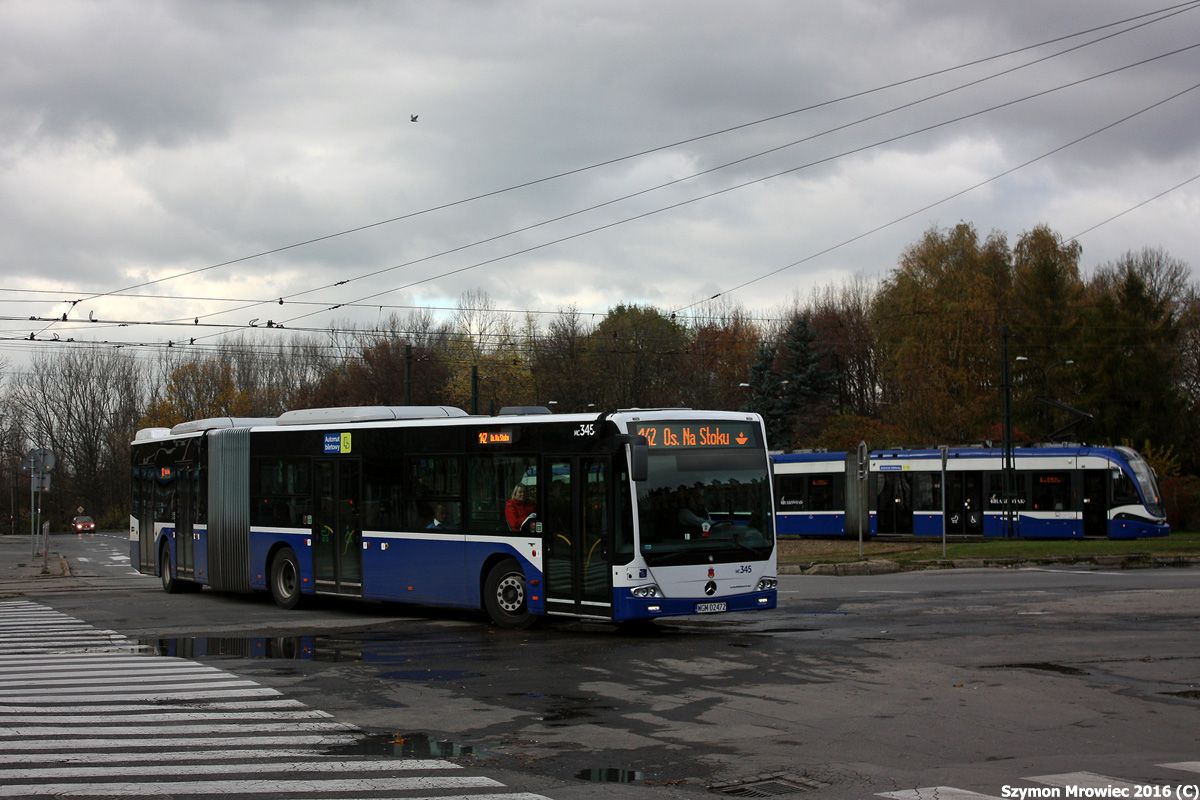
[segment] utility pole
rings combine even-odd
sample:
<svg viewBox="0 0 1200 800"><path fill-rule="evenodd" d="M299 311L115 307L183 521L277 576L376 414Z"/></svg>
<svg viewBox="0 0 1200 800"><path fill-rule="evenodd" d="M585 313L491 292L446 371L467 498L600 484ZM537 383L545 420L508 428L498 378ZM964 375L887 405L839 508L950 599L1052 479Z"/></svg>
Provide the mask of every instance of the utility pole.
<svg viewBox="0 0 1200 800"><path fill-rule="evenodd" d="M1002 443L1003 449L1002 492L1004 503L1004 537L1013 537L1017 535L1014 515L1015 511L1016 479L1013 456L1012 409L1012 391L1009 355L1009 340L1010 332L1008 326L1003 326L1001 330L1002 340Z"/></svg>

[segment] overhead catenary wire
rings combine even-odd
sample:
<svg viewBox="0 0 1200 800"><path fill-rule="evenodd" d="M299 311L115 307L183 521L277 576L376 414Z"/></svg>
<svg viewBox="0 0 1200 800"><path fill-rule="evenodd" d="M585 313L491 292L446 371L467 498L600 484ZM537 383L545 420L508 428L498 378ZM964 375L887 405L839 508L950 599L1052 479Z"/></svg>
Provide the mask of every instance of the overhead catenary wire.
<svg viewBox="0 0 1200 800"><path fill-rule="evenodd" d="M1175 15L1194 10L1200 3L1196 2L1188 2L1169 6L1109 23L1008 51L944 69L937 70L915 77L893 82L882 86L836 98L738 125L728 127L715 131L600 162L579 168L517 184L507 188L485 193L447 204L432 207L400 216L313 238L307 240L196 269L187 271L107 292L98 292L71 302L77 303L120 293L208 270L241 262L262 256L297 248L314 243L407 219L487 197L490 197L545 182L629 160L675 147L710 138L815 109L825 107L851 99L861 97L972 66L996 60L1008 56L1096 32L1137 22L1138 24L1125 29L1076 46L1061 52L1069 52L1150 24L1154 24ZM356 304L358 300L350 303L339 303L334 305L334 309ZM1058 53L1041 58L1029 63L1036 63L1062 54ZM298 296L329 287L322 287L293 295ZM1027 65L1018 66L997 74L1004 74L1013 70L1023 68ZM387 270L381 270L359 277L369 277ZM231 309L214 313L219 314L242 309ZM457 252L461 247L447 252ZM733 163L739 163L746 159L742 159ZM349 281L339 281L337 285ZM511 235L512 232L500 236ZM993 76L979 80L986 80Z"/></svg>
<svg viewBox="0 0 1200 800"><path fill-rule="evenodd" d="M989 178L941 199L931 204L922 207L874 228L807 257L764 274L710 297L685 306L678 307L669 313L677 314L685 311L756 282L767 278L817 257L842 247L884 228L889 227L913 216L1001 178L1029 165L1112 128L1162 105L1200 88L1200 84L1195 84L1123 117L1090 132ZM188 343L193 344L211 336L222 335L232 330L242 330L256 326L233 326L225 324L209 324L214 327L219 327L223 329L222 333L199 337L190 338ZM121 323L125 325L132 324L179 324L179 321L165 322ZM1179 188L1195 179L1190 179L1172 188ZM1042 95L1058 89L1051 89L1037 94ZM321 331L326 329L311 328L305 330L314 331ZM313 314L299 316L295 319L304 318ZM1073 83L1082 82L1093 78L1087 78ZM1160 197L1168 192L1163 192L1155 197ZM1200 45L1194 45L1186 49L1191 49ZM1118 71L1129 67L1123 67L1113 71ZM1011 105L1014 101L1002 105ZM1144 205L1148 200L1137 205ZM1099 226L1093 226L1089 231ZM168 346L174 346L173 342Z"/></svg>

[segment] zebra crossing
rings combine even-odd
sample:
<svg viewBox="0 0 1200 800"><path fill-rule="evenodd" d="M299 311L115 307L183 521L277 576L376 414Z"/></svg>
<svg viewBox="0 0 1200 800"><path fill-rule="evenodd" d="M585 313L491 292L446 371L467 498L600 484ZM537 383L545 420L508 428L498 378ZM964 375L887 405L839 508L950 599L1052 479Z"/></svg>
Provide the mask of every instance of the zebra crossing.
<svg viewBox="0 0 1200 800"><path fill-rule="evenodd" d="M1160 783L1136 782L1089 772L1077 772L1025 777L1021 781L1041 785L1037 788L1005 785L997 796L946 786L936 786L882 793L876 796L897 800L1001 800L1006 797L1028 800L1035 798L1170 798L1177 800L1196 800L1200 791L1200 761L1160 764L1156 766L1169 770L1191 773L1176 780Z"/></svg>
<svg viewBox="0 0 1200 800"><path fill-rule="evenodd" d="M490 777L470 775L459 765L443 759L329 756L330 748L361 742L363 732L271 689L204 664L140 652L139 646L114 631L103 631L35 602L0 600L0 798L168 797L173 798L267 797L326 798L428 798L433 792L439 800L547 800L542 795L505 791L504 785Z"/></svg>

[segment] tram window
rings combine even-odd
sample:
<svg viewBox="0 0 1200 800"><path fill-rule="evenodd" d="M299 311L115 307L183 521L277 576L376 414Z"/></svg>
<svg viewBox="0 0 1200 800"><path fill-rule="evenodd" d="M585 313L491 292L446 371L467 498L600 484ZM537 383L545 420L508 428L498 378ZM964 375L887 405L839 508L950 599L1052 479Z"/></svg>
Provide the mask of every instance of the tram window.
<svg viewBox="0 0 1200 800"><path fill-rule="evenodd" d="M1136 485L1132 477L1119 467L1113 467L1112 472L1112 484L1113 506L1136 504L1141 504Z"/></svg>
<svg viewBox="0 0 1200 800"><path fill-rule="evenodd" d="M941 510L941 473L918 473L915 477L915 510L936 511Z"/></svg>
<svg viewBox="0 0 1200 800"><path fill-rule="evenodd" d="M808 486L808 509L812 511L826 511L835 510L837 506L835 500L834 483L832 475L815 475L809 477Z"/></svg>
<svg viewBox="0 0 1200 800"><path fill-rule="evenodd" d="M988 490L987 510L994 511L1002 511L1006 509L1006 502L1004 496L1004 472L990 472L988 476ZM1013 472L1015 483L1013 490L1013 505L1018 510L1024 510L1027 505L1027 490L1029 474L1025 472Z"/></svg>
<svg viewBox="0 0 1200 800"><path fill-rule="evenodd" d="M777 475L775 479L775 488L777 499L777 510L781 512L796 511L803 511L805 507L805 476L799 475Z"/></svg>
<svg viewBox="0 0 1200 800"><path fill-rule="evenodd" d="M1033 472L1033 509L1040 511L1062 511L1071 509L1071 474L1067 472Z"/></svg>

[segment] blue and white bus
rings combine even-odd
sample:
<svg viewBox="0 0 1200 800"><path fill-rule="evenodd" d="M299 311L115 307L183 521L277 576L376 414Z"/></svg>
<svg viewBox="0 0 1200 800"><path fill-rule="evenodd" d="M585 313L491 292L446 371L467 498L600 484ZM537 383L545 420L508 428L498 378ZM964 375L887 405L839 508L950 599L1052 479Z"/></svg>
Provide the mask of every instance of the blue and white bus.
<svg viewBox="0 0 1200 800"><path fill-rule="evenodd" d="M280 607L295 607L313 594L482 609L501 627L526 627L544 614L616 622L669 616L767 609L776 606L776 554L770 471L761 418L754 414L681 410L627 410L603 414L553 415L529 408L498 416L470 416L452 407L371 407L299 410L268 419L216 418L139 431L132 445L131 560L139 571L160 576L165 590L269 591Z"/></svg>
<svg viewBox="0 0 1200 800"><path fill-rule="evenodd" d="M1141 455L1126 447L1107 448L1078 445L1048 445L1013 449L1013 488L1004 491L1003 449L963 447L948 449L945 476L945 514L942 507L942 463L939 449L874 451L869 456L869 491L863 493L869 504L869 534L929 536L953 535L986 537L1012 535L1027 538L1136 538L1169 535L1169 528L1154 473ZM778 535L821 536L847 535L846 518L861 512L848 489L856 479L857 458L845 453L798 453L773 455Z"/></svg>

